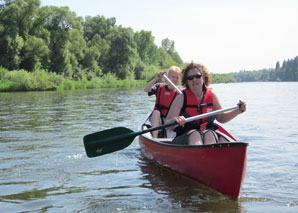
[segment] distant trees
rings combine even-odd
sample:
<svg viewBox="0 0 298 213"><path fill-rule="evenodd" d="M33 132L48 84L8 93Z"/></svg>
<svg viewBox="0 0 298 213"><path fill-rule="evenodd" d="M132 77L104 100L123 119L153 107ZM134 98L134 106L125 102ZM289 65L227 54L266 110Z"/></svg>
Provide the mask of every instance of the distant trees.
<svg viewBox="0 0 298 213"><path fill-rule="evenodd" d="M32 72L35 70L43 70L61 75L68 79L79 80L90 80L101 77L106 74L110 73L121 79L145 79L152 68L167 68L173 65L183 66L183 62L179 55L175 49L174 42L167 38L162 41L161 48L154 43L154 38L150 31L145 31L135 32L130 28L125 28L121 26L116 26L116 18L106 18L102 16L88 17L83 18L78 16L67 7L62 7L48 6L40 7L40 0L1 0L0 5L0 66L9 70L19 70L23 69Z"/></svg>
<svg viewBox="0 0 298 213"><path fill-rule="evenodd" d="M297 55L294 59L290 59L286 61L283 61L282 65L281 67L279 62L277 62L275 68L264 69L255 71L241 71L237 73L228 73L232 76L239 82L243 82L264 81L298 81L298 57Z"/></svg>
<svg viewBox="0 0 298 213"><path fill-rule="evenodd" d="M227 74L219 74L211 73L212 80L212 84L221 83L235 83L237 82L231 75Z"/></svg>

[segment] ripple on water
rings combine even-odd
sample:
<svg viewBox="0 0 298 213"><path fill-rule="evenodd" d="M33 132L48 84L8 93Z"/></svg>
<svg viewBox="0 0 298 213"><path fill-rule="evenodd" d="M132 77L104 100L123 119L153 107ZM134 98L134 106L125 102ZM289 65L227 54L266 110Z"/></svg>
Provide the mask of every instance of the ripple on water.
<svg viewBox="0 0 298 213"><path fill-rule="evenodd" d="M298 182L298 161L297 154L298 146L296 122L298 117L297 105L298 84L292 83L244 83L242 84L228 84L212 85L220 98L224 107L229 107L238 101L240 97L248 103L248 109L246 113L223 125L234 136L240 141L249 142L247 160L247 170L239 200L234 202L208 188L189 181L182 177L157 166L141 156L137 138L127 149L95 158L87 158L83 144L83 135L119 126L124 126L136 131L148 112L153 106L155 97L149 97L140 89L103 90L21 93L0 94L0 206L10 212L22 211L83 212L95 211L112 212L122 211L127 212L263 212L297 212ZM286 85L287 95L281 94L282 85Z"/></svg>

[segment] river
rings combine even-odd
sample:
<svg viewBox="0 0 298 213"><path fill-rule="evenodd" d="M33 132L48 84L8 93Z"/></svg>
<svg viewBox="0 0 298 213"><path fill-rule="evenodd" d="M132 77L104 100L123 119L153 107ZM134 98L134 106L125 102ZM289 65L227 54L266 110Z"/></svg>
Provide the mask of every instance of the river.
<svg viewBox="0 0 298 213"><path fill-rule="evenodd" d="M220 99L224 108L234 106L240 99L247 101L247 111L223 126L238 140L249 143L247 157L247 168L239 199L232 201L206 187L189 181L156 165L141 155L137 137L129 147L119 151L95 158L87 158L83 144L83 135L111 128L121 126L137 131L139 126L154 103L154 97L148 97L141 88L129 89L91 90L4 93L0 93L0 212L210 212L298 212L298 130L297 126L298 116L297 106L298 100L298 82L270 82L268 83L251 83L215 84L211 86Z"/></svg>

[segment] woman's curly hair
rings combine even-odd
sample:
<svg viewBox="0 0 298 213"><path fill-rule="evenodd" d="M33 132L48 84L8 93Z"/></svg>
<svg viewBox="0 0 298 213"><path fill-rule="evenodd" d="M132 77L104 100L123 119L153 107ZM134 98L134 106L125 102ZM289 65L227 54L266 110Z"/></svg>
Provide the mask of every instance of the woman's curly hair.
<svg viewBox="0 0 298 213"><path fill-rule="evenodd" d="M211 76L208 72L207 68L203 65L192 62L188 64L187 64L183 70L182 71L182 85L188 89L189 87L187 80L189 70L193 69L194 68L198 69L201 73L203 78L204 83L203 87L204 85L205 88L210 85L211 81Z"/></svg>

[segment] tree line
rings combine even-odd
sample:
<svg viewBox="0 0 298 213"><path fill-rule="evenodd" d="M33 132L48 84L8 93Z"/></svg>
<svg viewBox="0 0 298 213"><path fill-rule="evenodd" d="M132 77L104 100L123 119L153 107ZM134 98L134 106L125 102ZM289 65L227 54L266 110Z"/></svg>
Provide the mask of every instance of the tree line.
<svg viewBox="0 0 298 213"><path fill-rule="evenodd" d="M260 81L264 82L271 81L298 81L298 56L297 56L293 59L288 59L287 61L283 61L282 65L281 66L279 61L276 62L275 68L264 69L260 70L252 71L243 71L231 73L228 73L239 82L251 82Z"/></svg>
<svg viewBox="0 0 298 213"><path fill-rule="evenodd" d="M173 65L182 66L183 62L181 58L175 49L175 43L167 38L163 39L160 48L154 42L154 38L150 31L142 30L136 33L132 28L116 25L116 18L106 18L100 15L83 17L78 16L67 7L45 6L40 6L40 0L0 0L0 67L9 71L16 70L24 70L28 72L33 72L37 70L41 70L63 76L64 78L79 81L83 80L90 81L104 76L108 74L112 75L119 79L147 79L149 75L161 68L167 68Z"/></svg>

